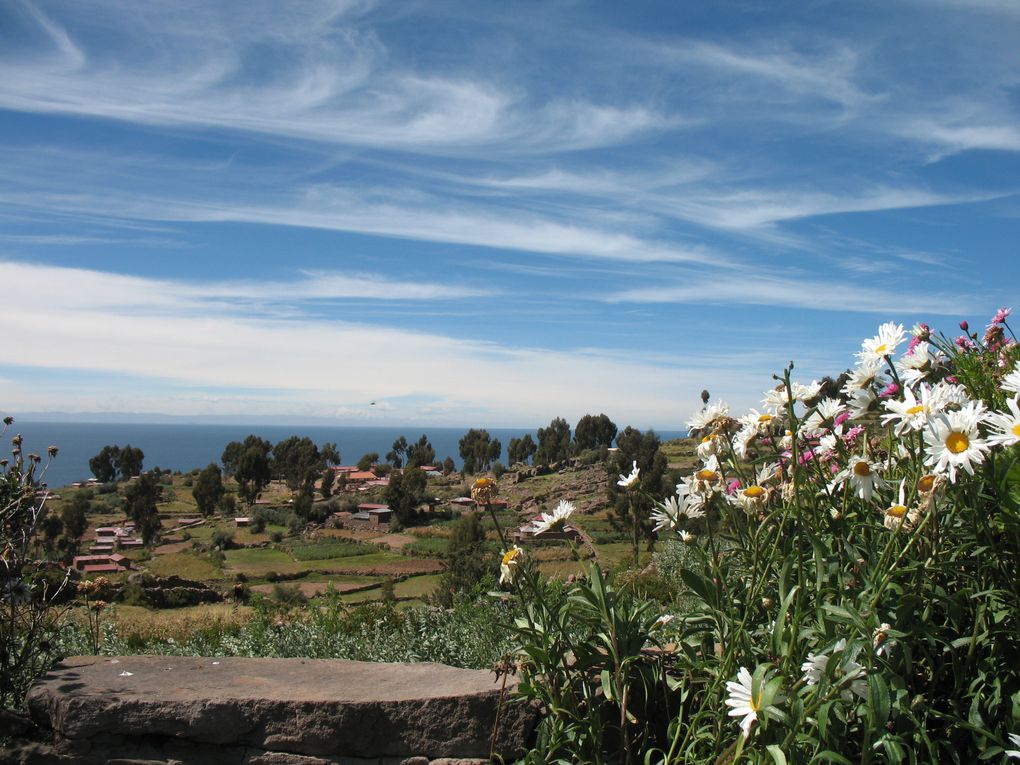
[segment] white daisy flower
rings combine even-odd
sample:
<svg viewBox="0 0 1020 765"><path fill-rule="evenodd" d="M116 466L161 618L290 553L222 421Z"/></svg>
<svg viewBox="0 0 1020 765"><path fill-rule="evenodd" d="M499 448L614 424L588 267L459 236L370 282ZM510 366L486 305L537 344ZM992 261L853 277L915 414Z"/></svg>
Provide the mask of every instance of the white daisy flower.
<svg viewBox="0 0 1020 765"><path fill-rule="evenodd" d="M781 384L770 390L766 391L762 403L765 408L772 416L776 416L785 411L790 399L786 386Z"/></svg>
<svg viewBox="0 0 1020 765"><path fill-rule="evenodd" d="M903 400L888 399L883 405L888 412L881 417L883 424L887 425L894 424L894 434L901 436L909 432L922 430L927 422L929 416L939 410L938 402L934 401L932 395L932 389L928 386L923 384L918 388L922 396L919 400L911 388L905 388Z"/></svg>
<svg viewBox="0 0 1020 765"><path fill-rule="evenodd" d="M901 357L895 364L898 376L905 385L912 386L924 379L930 372L933 365L933 361L929 343L922 341L915 346L912 351Z"/></svg>
<svg viewBox="0 0 1020 765"><path fill-rule="evenodd" d="M701 439L696 449L698 457L703 460L711 456L719 454L722 447L722 439L716 434L711 434Z"/></svg>
<svg viewBox="0 0 1020 765"><path fill-rule="evenodd" d="M694 473L688 485L690 492L706 498L715 492L722 489L724 480L717 457L713 456L704 462L703 467ZM677 484L677 491L679 495L682 484Z"/></svg>
<svg viewBox="0 0 1020 765"><path fill-rule="evenodd" d="M1007 735L1014 746L1020 746L1020 734L1014 734L1011 733ZM1005 750L1004 752L1007 757L1012 758L1020 759L1020 750Z"/></svg>
<svg viewBox="0 0 1020 765"><path fill-rule="evenodd" d="M886 482L878 473L882 466L878 463L869 462L865 456L851 456L848 467L836 475L829 487L830 492L838 486L849 484L855 494L860 498L866 501L870 501L876 488L880 489L886 487Z"/></svg>
<svg viewBox="0 0 1020 765"><path fill-rule="evenodd" d="M847 381L841 391L849 397L853 395L855 391L862 389L870 388L877 383L882 371L882 360L863 360L851 371Z"/></svg>
<svg viewBox="0 0 1020 765"><path fill-rule="evenodd" d="M859 419L867 415L878 398L870 387L864 388L855 389L849 394L850 398L847 404L852 419Z"/></svg>
<svg viewBox="0 0 1020 765"><path fill-rule="evenodd" d="M769 433L779 417L775 413L768 411L759 411L756 409L751 409L748 413L738 418L738 422L741 427L745 429L751 429L760 434L765 434Z"/></svg>
<svg viewBox="0 0 1020 765"><path fill-rule="evenodd" d="M814 453L818 456L822 456L832 453L836 448L839 441L843 434L843 427L839 426L833 432L823 435L814 449Z"/></svg>
<svg viewBox="0 0 1020 765"><path fill-rule="evenodd" d="M733 442L733 449L738 458L742 460L747 459L751 445L759 435L756 428L748 427L743 427L735 436Z"/></svg>
<svg viewBox="0 0 1020 765"><path fill-rule="evenodd" d="M501 575L499 581L500 585L507 583L512 582L515 577L523 555L523 550L515 544L512 548L504 553L501 560Z"/></svg>
<svg viewBox="0 0 1020 765"><path fill-rule="evenodd" d="M768 501L770 496L770 490L758 484L753 484L746 487L739 489L734 495L727 498L731 503L740 508L748 515L755 515L764 508Z"/></svg>
<svg viewBox="0 0 1020 765"><path fill-rule="evenodd" d="M875 337L863 341L861 350L857 357L863 361L868 360L883 362L886 357L894 355L897 347L903 340L905 336L904 326L891 322L880 325L878 333Z"/></svg>
<svg viewBox="0 0 1020 765"><path fill-rule="evenodd" d="M679 533L679 536L682 542L689 544L693 543L696 538L696 535L692 533L682 529Z"/></svg>
<svg viewBox="0 0 1020 765"><path fill-rule="evenodd" d="M711 404L696 412L686 424L690 431L703 431L711 427L718 419L728 416L729 410L729 405L722 401L718 401Z"/></svg>
<svg viewBox="0 0 1020 765"><path fill-rule="evenodd" d="M574 504L562 499L552 513L542 513L539 519L533 527L535 535L548 531L562 531L566 524L566 522L575 509Z"/></svg>
<svg viewBox="0 0 1020 765"><path fill-rule="evenodd" d="M633 461L633 465L631 473L627 475L620 474L617 485L624 488L631 488L638 482L640 470L637 465L637 461Z"/></svg>
<svg viewBox="0 0 1020 765"><path fill-rule="evenodd" d="M825 428L829 428L837 416L843 412L843 403L837 399L826 397L817 404L803 421L801 432L808 436L817 435Z"/></svg>
<svg viewBox="0 0 1020 765"><path fill-rule="evenodd" d="M1020 360L1015 365L1013 370L1004 377L1000 385L1002 390L1016 394L1020 394Z"/></svg>
<svg viewBox="0 0 1020 765"><path fill-rule="evenodd" d="M994 432L989 436L988 441L990 445L1007 446L1020 442L1020 400L1020 396L1006 401L1011 413L994 412L988 413L986 422Z"/></svg>
<svg viewBox="0 0 1020 765"><path fill-rule="evenodd" d="M777 719L782 715L777 706L785 701L785 697L779 691L778 686L780 681L773 669L756 681L746 667L740 667L735 681L728 681L726 685L728 695L724 703L731 708L727 716L741 718L740 725L744 737L747 738L754 723L765 717Z"/></svg>
<svg viewBox="0 0 1020 765"><path fill-rule="evenodd" d="M970 402L958 411L945 412L930 420L930 426L923 431L927 456L924 463L931 466L934 473L948 474L950 482L956 483L956 470L961 467L973 476L974 465L982 463L989 448L988 442L980 437L978 426L986 417L983 402Z"/></svg>
<svg viewBox="0 0 1020 765"><path fill-rule="evenodd" d="M885 510L883 520L885 527L891 530L897 530L904 525L907 520L908 512L905 501L905 479L900 481L898 499Z"/></svg>
<svg viewBox="0 0 1020 765"><path fill-rule="evenodd" d="M821 390L821 384L816 380L812 380L811 384L802 384L798 382L791 383L792 393L794 400L804 402L812 399L818 396Z"/></svg>
<svg viewBox="0 0 1020 765"><path fill-rule="evenodd" d="M863 699L868 699L868 688L865 669L849 657L843 656L839 666L832 674L831 681L836 688L842 686L840 694L844 700L850 701L855 694ZM814 654L809 654L807 660L802 664L803 680L807 685L817 685L827 672L830 658L834 658L836 654L845 654L846 640L841 638L833 647L831 657L828 653Z"/></svg>
<svg viewBox="0 0 1020 765"><path fill-rule="evenodd" d="M932 407L938 411L943 411L950 405L957 405L961 407L971 402L964 386L953 384L944 381L940 381L933 386L931 391Z"/></svg>
<svg viewBox="0 0 1020 765"><path fill-rule="evenodd" d="M680 484L676 494L657 504L651 515L652 520L656 521L656 525L653 530L658 531L665 528L677 529L685 521L695 520L704 517L704 510L697 504L692 502L688 487L684 484Z"/></svg>
<svg viewBox="0 0 1020 765"><path fill-rule="evenodd" d="M760 708L760 699L755 700L752 689L753 682L751 674L746 667L740 667L736 682L730 681L726 683L728 695L724 703L731 708L727 715L734 717L741 717L740 726L745 738L749 737L751 726L757 721Z"/></svg>

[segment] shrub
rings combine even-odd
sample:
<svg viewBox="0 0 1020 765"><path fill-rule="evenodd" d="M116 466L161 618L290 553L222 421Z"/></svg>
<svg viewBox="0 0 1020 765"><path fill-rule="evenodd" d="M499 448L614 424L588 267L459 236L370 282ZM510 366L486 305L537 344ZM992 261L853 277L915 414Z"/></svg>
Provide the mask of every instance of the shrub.
<svg viewBox="0 0 1020 765"><path fill-rule="evenodd" d="M502 568L526 615L515 623L523 654L519 694L542 704L547 714L533 761L710 762L962 762L1002 758L1020 718L1020 594L1015 575L1020 559L1020 354L1003 310L980 338L973 333L951 340L918 325L907 353L894 360L895 349L907 338L902 327L889 323L865 343L841 390L796 382L789 367L765 396L763 409L735 418L722 403L707 406L687 423L698 440L701 463L665 500L657 497L651 520L659 534L680 539L656 556L665 581L676 582L684 601L657 620L646 606L609 587L596 567L559 607L551 603L521 552L508 551ZM679 646L664 664L659 650L667 640ZM643 473L623 488L641 495ZM617 581L629 588L646 577L632 574Z"/></svg>

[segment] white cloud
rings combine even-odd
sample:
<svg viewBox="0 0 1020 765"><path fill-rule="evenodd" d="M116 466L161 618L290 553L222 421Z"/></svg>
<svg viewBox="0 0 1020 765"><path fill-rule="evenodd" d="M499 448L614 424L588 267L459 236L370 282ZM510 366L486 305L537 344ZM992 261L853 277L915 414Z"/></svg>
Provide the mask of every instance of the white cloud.
<svg viewBox="0 0 1020 765"><path fill-rule="evenodd" d="M142 124L238 130L328 143L429 152L486 150L539 151L592 148L626 141L645 132L675 127L677 119L643 105L598 104L582 98L554 99L534 104L522 93L477 74L445 75L400 66L374 32L362 30L357 19L338 10L289 14L285 30L279 27L279 8L227 18L202 4L179 3L172 14L153 6L133 7L134 25L118 23L124 8L96 8L98 17L108 14L110 40L93 50L75 43L67 29L29 2L27 15L50 44L29 51L9 50L2 58L6 75L0 83L0 107L19 111L87 116ZM180 26L183 16L192 19L191 25Z"/></svg>
<svg viewBox="0 0 1020 765"><path fill-rule="evenodd" d="M560 351L472 341L381 326L289 318L282 321L224 309L213 312L170 294L152 306L144 299L161 294L164 282L70 269L50 268L29 269L3 264L9 298L3 306L3 323L17 343L12 343L5 363L34 370L49 370L49 409L67 409L64 393L80 405L88 402L77 387L81 374L120 375L118 409L135 410L152 394L144 388L177 386L217 392L219 413L244 413L252 390L287 407L329 413L362 409L372 401L383 402L397 420L411 413L400 401L428 399L433 410L448 409L451 422L467 411L510 424L543 422L559 414L573 419L588 411L613 411L619 418L638 423L670 422L677 414L677 397L705 383L707 369L658 364L591 351ZM40 408L39 387L14 385L5 390L6 406L17 409ZM167 396L165 406L195 410L193 394L175 405ZM44 276L49 291L40 291L36 277ZM117 300L117 294L134 291L135 297ZM232 390L248 391L234 398ZM132 383L151 379L149 386Z"/></svg>

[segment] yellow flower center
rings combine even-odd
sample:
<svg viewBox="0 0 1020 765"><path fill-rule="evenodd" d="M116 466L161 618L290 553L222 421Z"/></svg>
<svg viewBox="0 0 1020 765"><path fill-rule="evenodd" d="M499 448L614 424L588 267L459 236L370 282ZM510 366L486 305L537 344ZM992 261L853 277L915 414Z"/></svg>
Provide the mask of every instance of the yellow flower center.
<svg viewBox="0 0 1020 765"><path fill-rule="evenodd" d="M502 560L502 565L509 565L521 554L521 550L518 548L514 548L504 553Z"/></svg>
<svg viewBox="0 0 1020 765"><path fill-rule="evenodd" d="M711 482L717 480L718 476L716 472L709 469L704 469L699 471L695 475L696 480Z"/></svg>
<svg viewBox="0 0 1020 765"><path fill-rule="evenodd" d="M918 491L924 493L928 493L932 491L935 485L936 476L929 474L919 479L917 486Z"/></svg>
<svg viewBox="0 0 1020 765"><path fill-rule="evenodd" d="M888 345L883 343L875 347L875 353L879 355L886 355L888 352Z"/></svg>
<svg viewBox="0 0 1020 765"><path fill-rule="evenodd" d="M1016 423L1011 429L1011 433L1015 436L1020 437L1020 423Z"/></svg>
<svg viewBox="0 0 1020 765"><path fill-rule="evenodd" d="M953 454L960 454L969 448L969 439L963 432L953 431L947 437L945 441L946 448Z"/></svg>
<svg viewBox="0 0 1020 765"><path fill-rule="evenodd" d="M711 435L703 438L702 437L701 443L707 443L713 441L718 436L712 435Z"/></svg>
<svg viewBox="0 0 1020 765"><path fill-rule="evenodd" d="M870 466L866 461L860 461L854 464L853 471L854 474L859 477L866 477L871 475L872 473Z"/></svg>
<svg viewBox="0 0 1020 765"><path fill-rule="evenodd" d="M753 485L748 487L745 491L745 496L756 499L764 495L767 491L762 487L757 485Z"/></svg>
<svg viewBox="0 0 1020 765"><path fill-rule="evenodd" d="M772 415L767 413L761 414L758 418L758 423L768 423L772 421L773 417Z"/></svg>
<svg viewBox="0 0 1020 765"><path fill-rule="evenodd" d="M925 409L923 405L916 405L911 407L906 410L906 413L910 415L915 415L921 413Z"/></svg>
<svg viewBox="0 0 1020 765"><path fill-rule="evenodd" d="M907 510L906 506L902 505L893 505L887 509L887 515L896 518L902 518L907 514Z"/></svg>

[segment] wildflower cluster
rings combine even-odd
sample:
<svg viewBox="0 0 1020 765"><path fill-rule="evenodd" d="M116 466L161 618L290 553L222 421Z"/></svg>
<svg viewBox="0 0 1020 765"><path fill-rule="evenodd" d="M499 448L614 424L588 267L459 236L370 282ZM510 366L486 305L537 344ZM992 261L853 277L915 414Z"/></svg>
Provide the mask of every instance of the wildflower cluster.
<svg viewBox="0 0 1020 765"><path fill-rule="evenodd" d="M1002 308L980 337L963 324L964 335L951 339L920 323L910 331L890 321L862 343L853 366L836 380L796 381L792 364L764 395L760 408L736 415L723 401L707 405L687 422L700 461L650 513L661 543L683 546L676 611L648 624L632 655L668 642L672 650L659 693L671 716L667 737L642 753L645 762L934 762L1013 757L1020 716L1020 466L1020 350ZM600 760L578 717L562 718L553 703L546 710L571 731L555 755ZM629 492L642 492L639 463L620 477L617 485ZM620 721L615 731L625 737L640 726ZM546 666L546 678L570 673ZM616 613L602 611L607 624Z"/></svg>
<svg viewBox="0 0 1020 765"><path fill-rule="evenodd" d="M1020 672L992 677L1003 656L1019 657L1014 634L974 621L993 604L1002 622L1020 627L1020 592L1009 573L1020 560L1016 532L1020 526L1020 467L1015 467L1020 430L1020 353L1003 308L980 337L970 333L951 341L921 324L908 333L901 324L887 323L862 343L855 365L837 381L800 383L791 379L792 365L756 409L735 418L723 402L701 410L688 423L702 463L653 514L657 532L674 531L684 543L692 544L691 521L698 521L709 539L699 546L701 566L684 571L684 580L700 600L695 617L687 617L688 639L697 636L702 707L686 727L677 725L674 753L698 747L699 725L719 731L721 712L740 719L740 749L761 727L762 753L813 756L881 751L890 762L922 754L934 761L961 745L985 757L994 756L1018 722L1001 694L1020 693ZM969 712L971 724L980 719L985 735L949 724L967 670L968 693L982 690ZM945 650L912 643L921 634ZM970 646L966 667L957 654L961 643ZM943 680L946 672L958 674L952 685Z"/></svg>

